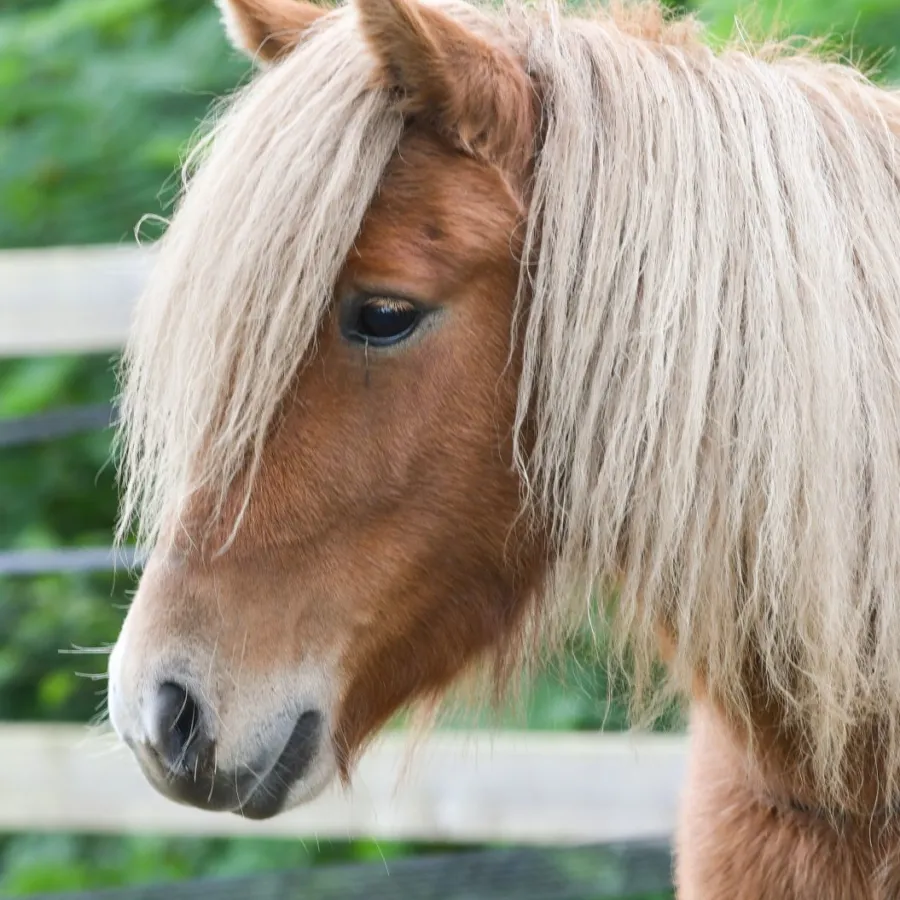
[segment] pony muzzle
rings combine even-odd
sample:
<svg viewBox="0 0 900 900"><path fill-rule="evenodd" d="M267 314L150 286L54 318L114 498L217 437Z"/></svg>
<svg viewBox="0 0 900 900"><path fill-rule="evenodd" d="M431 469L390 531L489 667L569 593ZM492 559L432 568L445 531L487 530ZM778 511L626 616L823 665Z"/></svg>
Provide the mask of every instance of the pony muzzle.
<svg viewBox="0 0 900 900"><path fill-rule="evenodd" d="M173 620L164 614L159 621L149 617L147 595L140 591L109 660L109 719L119 738L130 748L148 782L168 799L205 810L232 812L253 819L269 818L318 794L333 777L336 767L330 726L331 710L323 684L300 665L261 675L239 665L242 647L225 649L223 637L209 645L194 635L177 634Z"/></svg>
<svg viewBox="0 0 900 900"><path fill-rule="evenodd" d="M318 709L308 709L295 716L280 715L273 721L259 725L257 735L266 737L258 749L244 751L242 759L236 759L233 748L228 754L229 762L223 765L220 745L222 725L213 709L196 691L172 679L161 683L144 698L136 721L125 712L126 706L113 694L110 705L111 721L120 738L131 750L148 782L168 799L209 811L228 811L253 819L270 818L291 804L291 796L313 769L322 767L324 728L324 716Z"/></svg>
<svg viewBox="0 0 900 900"><path fill-rule="evenodd" d="M149 696L142 711L143 727L136 736L123 729L120 736L133 752L145 777L154 788L171 800L206 810L234 812L250 819L265 819L276 815L289 805L292 792L313 770L321 755L324 717L318 709L308 709L291 720L284 716L263 731L269 736L264 749L242 762L233 762L226 767L219 764L214 712L191 691L175 682L167 681Z"/></svg>

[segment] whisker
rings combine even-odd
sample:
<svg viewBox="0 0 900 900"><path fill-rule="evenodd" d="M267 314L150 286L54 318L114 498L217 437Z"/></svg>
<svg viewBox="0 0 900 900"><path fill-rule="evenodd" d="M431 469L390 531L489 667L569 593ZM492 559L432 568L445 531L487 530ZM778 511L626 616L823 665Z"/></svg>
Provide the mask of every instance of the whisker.
<svg viewBox="0 0 900 900"><path fill-rule="evenodd" d="M213 751L213 757L214 761L212 778L210 784L210 788L207 799L207 804L211 803L215 785L217 772L218 754L218 746L214 744Z"/></svg>
<svg viewBox="0 0 900 900"><path fill-rule="evenodd" d="M106 646L92 647L82 647L74 644L71 648L61 648L57 651L59 655L108 655L114 649L114 644L110 644Z"/></svg>

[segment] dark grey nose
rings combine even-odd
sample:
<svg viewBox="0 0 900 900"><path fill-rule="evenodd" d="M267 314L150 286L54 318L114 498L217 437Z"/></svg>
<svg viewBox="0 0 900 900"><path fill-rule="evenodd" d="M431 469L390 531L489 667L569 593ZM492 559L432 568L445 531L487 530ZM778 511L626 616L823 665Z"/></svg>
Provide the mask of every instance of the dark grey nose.
<svg viewBox="0 0 900 900"><path fill-rule="evenodd" d="M197 772L198 763L211 747L200 706L188 690L172 681L161 685L152 701L148 723L148 745L170 777L189 776Z"/></svg>
<svg viewBox="0 0 900 900"><path fill-rule="evenodd" d="M215 719L215 712L195 697L190 690L175 682L163 682L149 700L145 712L146 739L133 745L133 750L146 776L161 793L174 800L208 810L230 810L252 819L269 818L280 811L296 781L305 775L316 756L322 736L323 715L315 709L305 711L294 720L283 717L271 729L282 736L255 758L224 770L219 767L215 740L209 724Z"/></svg>

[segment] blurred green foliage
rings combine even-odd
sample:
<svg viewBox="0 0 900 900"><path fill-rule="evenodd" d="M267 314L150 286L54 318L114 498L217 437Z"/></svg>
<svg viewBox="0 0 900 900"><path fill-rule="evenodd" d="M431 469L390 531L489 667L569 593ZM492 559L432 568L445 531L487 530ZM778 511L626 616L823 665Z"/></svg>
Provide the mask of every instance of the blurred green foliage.
<svg viewBox="0 0 900 900"><path fill-rule="evenodd" d="M140 215L163 210L178 180L172 178L183 144L206 113L212 97L232 88L249 68L227 46L210 0L69 0L40 4L28 1L5 3L0 25L0 246L29 246L68 243L117 242L130 239Z"/></svg>
<svg viewBox="0 0 900 900"><path fill-rule="evenodd" d="M243 81L250 67L227 46L212 0L4 0L0 7L0 248L129 241L142 214L167 212L178 183L178 166L185 144L217 98ZM102 703L102 682L76 674L99 675L106 665L103 654L72 656L59 652L75 646L105 646L115 639L132 583L122 572L117 576L44 577L0 580L0 720L88 720ZM16 894L218 874L422 852L424 848L363 842L305 847L286 841L233 841L28 835L0 838L0 893ZM31 447L0 450L0 548L109 544L117 499L107 433L97 433ZM828 37L852 59L876 63L882 78L900 78L900 61L891 52L900 45L899 0L672 0L670 6L694 8L718 38L732 33L737 12L753 34L790 33ZM0 417L21 415L60 406L109 400L114 390L113 359L91 357L0 361ZM623 727L622 703L609 704L606 674L585 642L573 647L560 680L552 673L538 681L527 702L527 725L541 729Z"/></svg>
<svg viewBox="0 0 900 900"><path fill-rule="evenodd" d="M20 835L0 841L0 895L13 897L58 891L74 891L120 886L124 883L135 885L187 880L194 877L227 878L260 872L296 869L352 861L361 863L382 862L389 870L390 860L411 856L461 851L468 848L359 840L352 843L279 839L226 839L132 836L118 838L78 835L55 834L51 835Z"/></svg>
<svg viewBox="0 0 900 900"><path fill-rule="evenodd" d="M93 675L102 671L106 660L96 654L77 659L59 652L75 645L88 646L113 640L122 616L116 605L124 603L125 577L121 577L114 592L112 576L47 577L0 579L0 634L10 637L0 642L0 719L88 719L99 702L97 682L77 676L75 671ZM37 445L7 448L0 451L0 548L19 548L109 544L116 503L114 473L109 461L109 435L101 432ZM73 358L0 361L0 418L112 397L114 380L108 360Z"/></svg>
<svg viewBox="0 0 900 900"><path fill-rule="evenodd" d="M892 81L900 78L900 59L895 52L900 45L900 4L895 0L758 0L699 0L691 4L716 37L730 37L745 34L754 39L773 37L803 36L822 40L873 77ZM736 17L740 24L736 28Z"/></svg>

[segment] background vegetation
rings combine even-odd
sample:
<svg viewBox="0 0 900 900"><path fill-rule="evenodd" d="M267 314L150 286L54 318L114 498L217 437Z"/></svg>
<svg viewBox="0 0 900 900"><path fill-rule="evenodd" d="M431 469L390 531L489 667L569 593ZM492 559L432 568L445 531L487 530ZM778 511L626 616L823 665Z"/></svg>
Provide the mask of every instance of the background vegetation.
<svg viewBox="0 0 900 900"><path fill-rule="evenodd" d="M248 65L227 47L211 0L4 0L0 6L0 248L133 241L133 229L142 214L166 211L181 151L213 100L247 78ZM73 657L59 652L71 646L101 646L115 640L130 586L122 577L49 577L0 580L0 720L89 720L103 700L95 681L77 675L103 672L104 656ZM425 848L360 842L304 847L295 842L0 835L0 893L15 894L187 877L422 852ZM0 450L0 549L109 543L116 502L108 434L99 433L34 447ZM890 52L900 44L900 2L893 0L752 0L741 7L754 27L831 37L852 58L878 62L880 77L900 79L900 60ZM113 360L103 357L0 360L0 417L15 416L66 405L109 400L114 389ZM566 669L566 684L548 675L529 697L526 722L532 728L620 727L621 707L608 708L606 679L585 648L575 646ZM689 3L720 37L731 31L738 0L695 0Z"/></svg>

